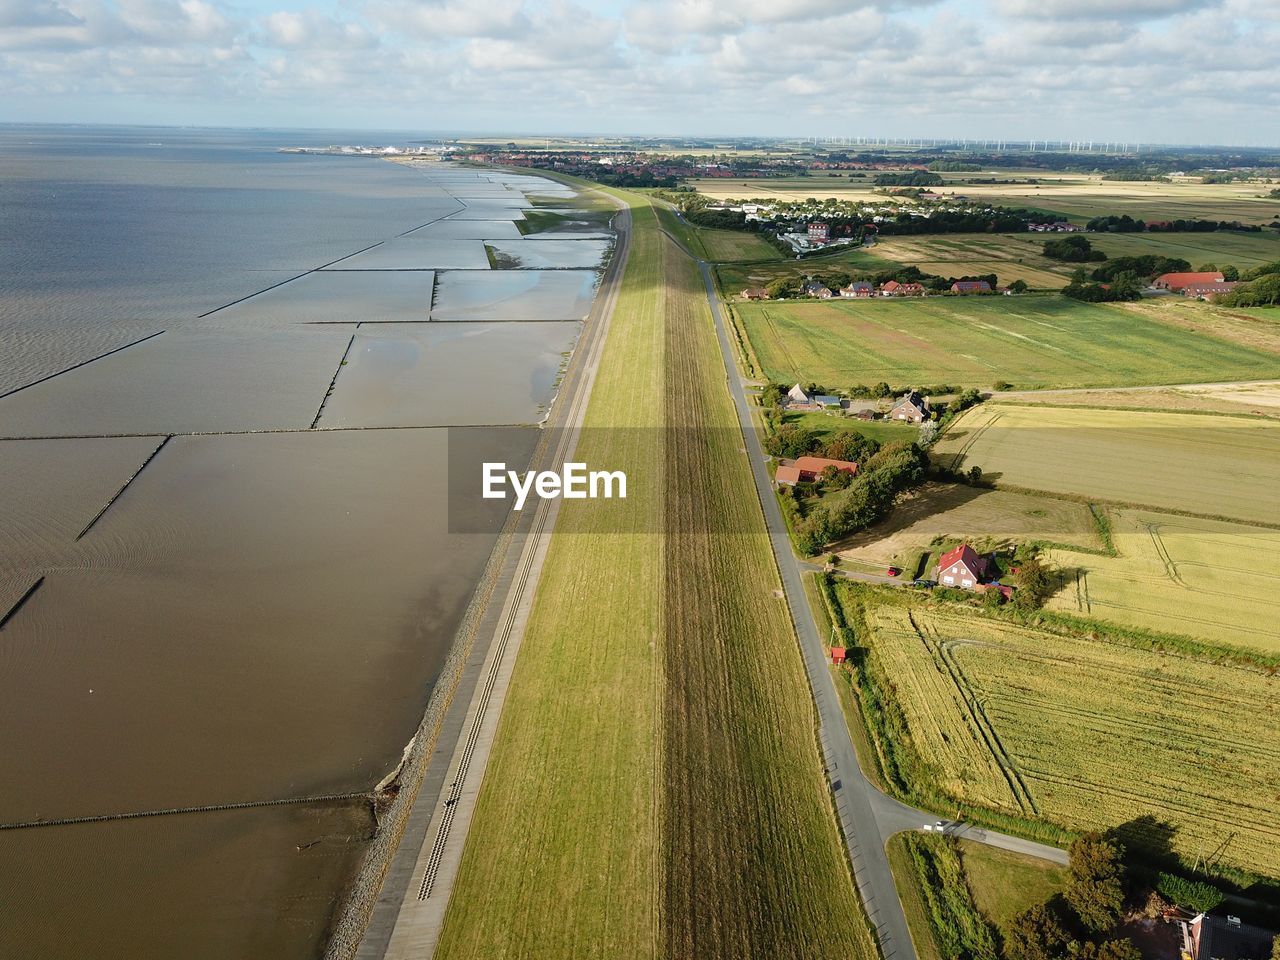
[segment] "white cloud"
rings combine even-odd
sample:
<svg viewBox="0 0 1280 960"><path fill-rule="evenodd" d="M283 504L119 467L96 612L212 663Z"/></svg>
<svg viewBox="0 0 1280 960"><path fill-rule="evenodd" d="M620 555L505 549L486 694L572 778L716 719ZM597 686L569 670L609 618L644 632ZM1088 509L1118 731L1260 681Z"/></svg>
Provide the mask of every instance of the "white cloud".
<svg viewBox="0 0 1280 960"><path fill-rule="evenodd" d="M520 129L861 134L1133 137L1144 141L1206 138L1194 128L1208 117L1213 129L1236 130L1241 140L1280 139L1280 21L1275 0L814 0L625 0L620 10L578 0L327 0L259 0L261 11L248 17L236 0L0 0L0 82L11 95L67 105L121 93L160 105L186 100L171 118L200 123L202 108L226 122L228 103L241 105L246 126L306 113L309 123Z"/></svg>

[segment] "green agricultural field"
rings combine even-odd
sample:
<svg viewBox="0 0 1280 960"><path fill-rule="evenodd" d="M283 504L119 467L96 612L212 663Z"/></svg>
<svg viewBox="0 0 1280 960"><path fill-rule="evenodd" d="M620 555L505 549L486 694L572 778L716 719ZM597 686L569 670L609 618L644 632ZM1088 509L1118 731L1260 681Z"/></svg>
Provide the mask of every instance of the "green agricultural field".
<svg viewBox="0 0 1280 960"><path fill-rule="evenodd" d="M840 433L858 433L883 443L898 440L915 440L920 429L915 425L891 420L863 421L856 418L818 412L784 413L784 422L800 425L825 438Z"/></svg>
<svg viewBox="0 0 1280 960"><path fill-rule="evenodd" d="M1001 379L1022 388L1127 385L1280 377L1280 357L1203 333L1178 328L1113 305L1085 304L1055 295L1015 297L936 297L865 301L796 301L735 304L737 314L766 377L779 382L816 381L834 388L860 383L953 383L987 388Z"/></svg>
<svg viewBox="0 0 1280 960"><path fill-rule="evenodd" d="M955 422L934 449L943 463L963 469L978 465L986 478L1000 485L1264 524L1280 525L1280 424L1265 418L1064 407L1024 406L991 402L972 409Z"/></svg>
<svg viewBox="0 0 1280 960"><path fill-rule="evenodd" d="M1067 869L1052 862L960 838L957 843L966 881L976 907L991 922L1002 929L1025 910L1045 902L1065 888L1067 881Z"/></svg>
<svg viewBox="0 0 1280 960"><path fill-rule="evenodd" d="M1049 563L1064 574L1064 587L1051 599L1049 607L1143 629L1178 633L1226 646L1240 646L1280 653L1280 578L1263 558L1280 553L1280 530L1138 510L1120 509L1109 511L1116 556L1081 554L1063 549L1047 553Z"/></svg>
<svg viewBox="0 0 1280 960"><path fill-rule="evenodd" d="M1023 542L1068 544L1090 552L1103 550L1098 528L1088 505L1079 502L957 484L927 483L903 496L886 519L836 545L835 549L845 558L883 566L898 565L911 573L922 552L938 541L963 539L982 550Z"/></svg>
<svg viewBox="0 0 1280 960"><path fill-rule="evenodd" d="M727 261L765 261L782 259L782 255L777 248L757 234L748 232L701 227L692 224L678 216L674 210L666 206L657 206L659 221L663 229L674 237L698 258L710 262Z"/></svg>
<svg viewBox="0 0 1280 960"><path fill-rule="evenodd" d="M755 233L728 230L697 228L706 255L703 259L713 262L767 260L778 260L783 257L776 247Z"/></svg>
<svg viewBox="0 0 1280 960"><path fill-rule="evenodd" d="M1071 830L1120 828L1127 844L1159 846L1167 841L1188 863L1212 850L1218 862L1272 876L1280 875L1274 852L1280 840L1280 725L1270 722L1280 693L1280 680L1265 669L1182 656L1031 627L947 603L895 596L842 581L836 587L845 613L869 652L862 679L880 691L870 727L893 733L878 740L879 756L891 779L909 795L982 808L1025 821L1038 819Z"/></svg>
<svg viewBox="0 0 1280 960"><path fill-rule="evenodd" d="M1246 233L1225 231L1195 233L1088 234L1093 246L1111 257L1138 256L1152 254L1184 259L1191 263L1193 269L1203 264L1214 263L1218 268L1231 264L1243 270L1263 264L1280 260L1280 231L1265 230L1260 233Z"/></svg>
<svg viewBox="0 0 1280 960"><path fill-rule="evenodd" d="M806 677L785 604L775 597L780 585L724 377L712 323L694 265L661 236L649 206L635 206L632 252L588 413L587 427L688 428L584 430L581 459L626 470L630 481L624 516L606 520L598 504L563 504L453 892L438 953L443 958L701 957L864 958L875 956L869 924L857 900L823 774ZM707 439L705 444L684 444L689 430Z"/></svg>

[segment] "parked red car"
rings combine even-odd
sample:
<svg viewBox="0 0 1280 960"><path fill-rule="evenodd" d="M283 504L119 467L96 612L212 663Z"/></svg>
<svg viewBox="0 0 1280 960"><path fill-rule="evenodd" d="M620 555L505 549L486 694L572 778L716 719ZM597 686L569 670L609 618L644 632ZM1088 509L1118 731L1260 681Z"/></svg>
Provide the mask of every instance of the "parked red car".
<svg viewBox="0 0 1280 960"><path fill-rule="evenodd" d="M890 577L895 577L899 576L901 572L900 568L892 566L886 570L886 575Z"/></svg>

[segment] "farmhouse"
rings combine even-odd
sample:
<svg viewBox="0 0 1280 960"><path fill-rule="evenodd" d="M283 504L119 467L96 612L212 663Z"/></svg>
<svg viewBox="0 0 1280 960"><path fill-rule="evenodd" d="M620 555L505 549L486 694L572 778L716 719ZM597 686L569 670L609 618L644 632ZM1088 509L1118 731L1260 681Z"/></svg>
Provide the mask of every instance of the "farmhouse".
<svg viewBox="0 0 1280 960"><path fill-rule="evenodd" d="M1189 272L1167 273L1158 277L1151 283L1155 289L1168 290L1174 292L1180 292L1190 285L1225 282L1222 272Z"/></svg>
<svg viewBox="0 0 1280 960"><path fill-rule="evenodd" d="M745 288L740 295L747 300L765 300L769 298L768 293L765 288L757 286Z"/></svg>
<svg viewBox="0 0 1280 960"><path fill-rule="evenodd" d="M986 563L969 544L961 544L941 557L938 564L937 581L943 586L974 590L979 589L986 571Z"/></svg>
<svg viewBox="0 0 1280 960"><path fill-rule="evenodd" d="M988 281L982 280L978 281L960 281L954 282L949 289L954 293L967 294L991 292L991 287Z"/></svg>
<svg viewBox="0 0 1280 960"><path fill-rule="evenodd" d="M868 298L875 296L875 289L872 283L865 281L855 281L840 289L838 294L843 298Z"/></svg>
<svg viewBox="0 0 1280 960"><path fill-rule="evenodd" d="M1238 282L1225 281L1221 282L1189 284L1182 289L1183 295L1188 298L1204 299L1221 294L1229 293L1239 286Z"/></svg>
<svg viewBox="0 0 1280 960"><path fill-rule="evenodd" d="M854 462L809 456L802 456L791 462L779 465L775 473L775 479L778 484L792 486L800 482L812 482L818 479L829 466L839 471L855 474L858 468L858 464Z"/></svg>
<svg viewBox="0 0 1280 960"><path fill-rule="evenodd" d="M913 423L922 423L928 415L928 403L917 391L909 391L890 409L888 419L903 421Z"/></svg>
<svg viewBox="0 0 1280 960"><path fill-rule="evenodd" d="M830 299L834 297L833 292L826 286L820 282L816 281L810 281L803 285L802 292L807 296L814 297L820 299Z"/></svg>
<svg viewBox="0 0 1280 960"><path fill-rule="evenodd" d="M923 296L925 292L923 286L918 283L901 283L891 279L880 287L880 295L884 297L905 296Z"/></svg>

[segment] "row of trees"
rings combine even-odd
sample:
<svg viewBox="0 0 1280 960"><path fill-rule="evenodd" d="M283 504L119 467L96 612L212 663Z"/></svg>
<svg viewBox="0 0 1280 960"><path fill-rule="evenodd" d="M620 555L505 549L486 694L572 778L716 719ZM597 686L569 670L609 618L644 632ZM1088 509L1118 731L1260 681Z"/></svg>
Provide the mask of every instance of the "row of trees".
<svg viewBox="0 0 1280 960"><path fill-rule="evenodd" d="M1178 219L1171 221L1149 222L1126 215L1113 215L1093 218L1087 222L1087 230L1094 232L1210 232L1224 230L1252 232L1259 232L1262 228L1256 225L1242 223L1238 221L1216 221L1200 219Z"/></svg>

